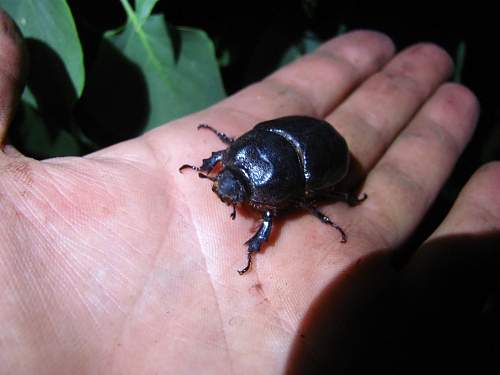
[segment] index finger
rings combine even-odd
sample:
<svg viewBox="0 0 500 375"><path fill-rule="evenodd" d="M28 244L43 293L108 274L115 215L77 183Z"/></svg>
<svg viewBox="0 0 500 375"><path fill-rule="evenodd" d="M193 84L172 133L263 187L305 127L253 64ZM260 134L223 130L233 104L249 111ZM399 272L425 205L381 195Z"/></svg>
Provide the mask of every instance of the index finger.
<svg viewBox="0 0 500 375"><path fill-rule="evenodd" d="M13 116L22 85L24 56L23 57L22 39L18 32L14 23L4 11L0 7L0 145L4 140L5 134Z"/></svg>

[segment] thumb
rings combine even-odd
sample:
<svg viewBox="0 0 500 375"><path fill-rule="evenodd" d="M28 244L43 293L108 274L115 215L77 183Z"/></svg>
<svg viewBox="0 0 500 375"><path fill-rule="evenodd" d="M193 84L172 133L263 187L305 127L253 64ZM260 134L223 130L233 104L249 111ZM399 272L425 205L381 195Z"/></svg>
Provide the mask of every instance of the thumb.
<svg viewBox="0 0 500 375"><path fill-rule="evenodd" d="M25 51L22 37L17 27L13 21L4 10L0 8L0 144L4 144L6 131L12 119L24 84L25 72Z"/></svg>

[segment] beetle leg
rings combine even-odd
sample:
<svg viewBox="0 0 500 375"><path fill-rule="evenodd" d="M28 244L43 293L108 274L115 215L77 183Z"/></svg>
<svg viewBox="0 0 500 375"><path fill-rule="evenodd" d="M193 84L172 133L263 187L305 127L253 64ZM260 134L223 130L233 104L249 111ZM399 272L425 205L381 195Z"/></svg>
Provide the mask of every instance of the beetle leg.
<svg viewBox="0 0 500 375"><path fill-rule="evenodd" d="M210 173L217 163L222 160L225 150L221 150L221 151L212 152L211 156L208 158L202 160L202 165L199 167L194 166L186 164L182 165L179 169L179 172L182 172L183 169L189 168L194 170L200 172Z"/></svg>
<svg viewBox="0 0 500 375"><path fill-rule="evenodd" d="M229 137L224 133L218 131L210 126L206 124L202 124L198 125L197 129L207 129L214 133L222 142L228 145L230 145L234 142L234 138L230 137Z"/></svg>
<svg viewBox="0 0 500 375"><path fill-rule="evenodd" d="M340 232L342 238L341 241L343 243L347 242L347 236L343 229L338 225L332 221L329 217L324 214L318 209L315 206L311 205L303 204L302 207L307 209L310 213L317 217L322 223L327 224L331 226Z"/></svg>
<svg viewBox="0 0 500 375"><path fill-rule="evenodd" d="M273 216L271 211L265 211L262 217L263 220L258 230L244 245L248 245L248 256L247 265L242 269L237 271L241 276L248 271L250 267L252 259L251 257L252 253L259 251L261 246L263 242L267 241L271 232L272 226L272 220Z"/></svg>
<svg viewBox="0 0 500 375"><path fill-rule="evenodd" d="M334 192L331 192L327 193L328 197L343 201L347 203L351 206L356 206L367 198L367 194L365 193L364 193L360 196L356 196L350 193L346 193L333 191Z"/></svg>

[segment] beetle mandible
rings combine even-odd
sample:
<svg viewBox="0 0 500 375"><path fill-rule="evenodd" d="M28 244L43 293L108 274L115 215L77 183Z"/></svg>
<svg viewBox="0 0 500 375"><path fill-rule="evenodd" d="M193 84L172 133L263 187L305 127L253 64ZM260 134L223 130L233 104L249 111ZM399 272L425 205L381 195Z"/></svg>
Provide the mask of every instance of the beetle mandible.
<svg viewBox="0 0 500 375"><path fill-rule="evenodd" d="M244 244L248 246L247 265L237 272L241 275L249 270L252 260L252 254L259 251L263 242L267 241L271 232L273 217L287 209L294 208L302 208L307 210L322 222L331 226L340 232L342 242L346 242L347 238L344 230L316 207L318 200L335 198L345 201L352 206L366 199L367 194L357 197L349 193L342 193L335 190L336 185L346 176L349 166L349 151L346 141L328 122L307 116L288 116L258 123L253 129L234 139L205 124L198 125L198 129L208 129L229 147L215 152L198 167L186 164L180 167L179 171L189 168L199 172L199 177L210 179L213 183L212 189L224 203L232 206L231 219L236 219L236 205L246 203L262 213L262 222L256 233ZM214 177L209 174L219 162L222 168Z"/></svg>

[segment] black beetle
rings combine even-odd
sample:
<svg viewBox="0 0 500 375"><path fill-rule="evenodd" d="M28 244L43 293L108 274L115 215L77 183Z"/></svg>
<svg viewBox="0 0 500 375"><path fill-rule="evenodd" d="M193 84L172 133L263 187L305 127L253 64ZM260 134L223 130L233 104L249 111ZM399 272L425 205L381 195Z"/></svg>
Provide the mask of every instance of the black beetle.
<svg viewBox="0 0 500 375"><path fill-rule="evenodd" d="M324 223L330 225L339 231L342 237L341 242L346 242L346 233L327 216L317 209L315 205L318 200L332 198L341 199L353 206L367 198L366 194L359 198L347 193L335 192L335 186L346 176L349 166L349 151L345 139L326 121L304 116L288 116L259 123L251 130L236 139L231 138L209 126L204 124L199 125L198 129L205 128L216 134L221 141L228 145L226 149L214 152L209 158L204 159L200 167L185 164L180 167L179 171L188 168L198 171L200 178L207 178L214 182L212 189L224 203L234 206L230 217L234 220L236 216L235 205L245 203L263 213L261 225L255 234L244 244L248 246L247 266L237 272L241 275L250 269L252 253L259 251L262 243L268 239L271 231L273 217L286 208L305 208ZM215 177L208 175L220 161L222 167Z"/></svg>

